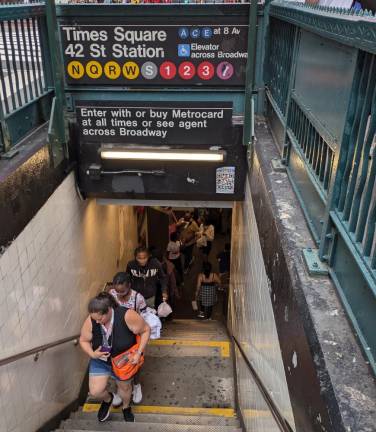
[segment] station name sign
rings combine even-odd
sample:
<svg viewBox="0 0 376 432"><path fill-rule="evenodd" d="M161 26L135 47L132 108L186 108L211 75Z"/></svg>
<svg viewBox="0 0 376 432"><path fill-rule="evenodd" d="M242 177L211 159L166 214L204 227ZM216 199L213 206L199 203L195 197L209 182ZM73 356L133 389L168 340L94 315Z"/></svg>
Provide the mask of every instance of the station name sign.
<svg viewBox="0 0 376 432"><path fill-rule="evenodd" d="M188 144L195 145L231 145L232 113L232 103L228 102L130 102L107 101L103 102L79 101L76 105L77 119L81 141L88 142L163 145L175 146Z"/></svg>
<svg viewBox="0 0 376 432"><path fill-rule="evenodd" d="M152 24L124 22L124 17L119 25L113 22L105 23L78 23L79 17L70 23L59 24L63 49L66 80L69 85L79 84L128 86L137 85L147 86L156 85L244 86L247 57L247 45L248 25L245 17L227 17L208 18L203 17L200 22L190 23L181 19L163 18L156 18L156 22Z"/></svg>

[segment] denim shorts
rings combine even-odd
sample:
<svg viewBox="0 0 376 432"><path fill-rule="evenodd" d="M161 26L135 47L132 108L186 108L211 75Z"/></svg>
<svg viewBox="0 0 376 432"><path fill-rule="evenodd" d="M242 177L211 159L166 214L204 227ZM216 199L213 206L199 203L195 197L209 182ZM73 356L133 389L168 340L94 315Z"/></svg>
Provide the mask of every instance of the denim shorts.
<svg viewBox="0 0 376 432"><path fill-rule="evenodd" d="M111 364L102 360L98 359L90 359L89 366L89 376L95 377L96 376L106 376L111 377L118 381L127 382L131 383L133 381L133 377L127 380L122 380L116 377L114 374L112 370Z"/></svg>

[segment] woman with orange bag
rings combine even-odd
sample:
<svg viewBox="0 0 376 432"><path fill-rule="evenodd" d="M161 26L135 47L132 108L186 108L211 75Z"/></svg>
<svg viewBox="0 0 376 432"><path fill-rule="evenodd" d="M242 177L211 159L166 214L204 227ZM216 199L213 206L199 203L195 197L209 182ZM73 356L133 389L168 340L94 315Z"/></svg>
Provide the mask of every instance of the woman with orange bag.
<svg viewBox="0 0 376 432"><path fill-rule="evenodd" d="M150 336L150 328L139 314L133 310L118 305L110 294L103 292L90 301L88 306L89 316L85 321L81 330L80 345L84 352L90 356L89 371L89 391L92 396L102 401L98 414L98 420L103 423L109 416L114 395L106 390L109 377L112 376L117 380L118 392L123 401L123 414L125 422L133 422L134 418L129 405L132 392L132 381L134 376L143 364L143 354Z"/></svg>

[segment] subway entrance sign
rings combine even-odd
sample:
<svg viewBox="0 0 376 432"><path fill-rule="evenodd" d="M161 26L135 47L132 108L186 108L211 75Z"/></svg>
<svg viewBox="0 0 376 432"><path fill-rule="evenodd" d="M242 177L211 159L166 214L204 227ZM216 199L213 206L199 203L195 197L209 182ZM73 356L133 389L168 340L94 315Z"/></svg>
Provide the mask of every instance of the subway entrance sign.
<svg viewBox="0 0 376 432"><path fill-rule="evenodd" d="M81 100L76 102L77 132L79 143L79 186L84 196L101 198L177 200L231 201L243 199L246 170L246 149L242 144L242 125L233 125L232 119L233 109L232 102L224 101L117 101L109 100L105 101Z"/></svg>
<svg viewBox="0 0 376 432"><path fill-rule="evenodd" d="M169 5L133 7L126 5L64 7L58 8L60 37L64 62L66 88L76 113L75 128L70 131L78 143L78 183L83 196L90 197L131 200L179 200L226 201L243 200L247 168L246 147L242 145L243 128L241 119L248 52L249 5Z"/></svg>
<svg viewBox="0 0 376 432"><path fill-rule="evenodd" d="M155 17L152 23L145 19L121 17L103 18L99 21L92 20L80 22L80 17L70 20L66 18L59 23L64 60L66 83L72 85L151 86L155 85L184 86L220 86L227 87L244 85L247 56L247 44L248 26L246 17L238 16L218 16L216 17L201 17L193 22L183 18Z"/></svg>

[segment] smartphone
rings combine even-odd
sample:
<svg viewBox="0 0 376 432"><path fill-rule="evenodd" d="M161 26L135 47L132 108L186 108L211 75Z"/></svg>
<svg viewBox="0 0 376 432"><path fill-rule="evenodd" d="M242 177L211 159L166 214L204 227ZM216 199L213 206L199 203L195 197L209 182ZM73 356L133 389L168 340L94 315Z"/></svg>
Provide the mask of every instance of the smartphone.
<svg viewBox="0 0 376 432"><path fill-rule="evenodd" d="M106 346L102 346L100 350L100 352L106 353L110 353L111 349L110 347Z"/></svg>

